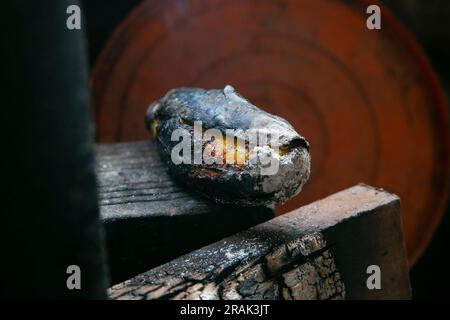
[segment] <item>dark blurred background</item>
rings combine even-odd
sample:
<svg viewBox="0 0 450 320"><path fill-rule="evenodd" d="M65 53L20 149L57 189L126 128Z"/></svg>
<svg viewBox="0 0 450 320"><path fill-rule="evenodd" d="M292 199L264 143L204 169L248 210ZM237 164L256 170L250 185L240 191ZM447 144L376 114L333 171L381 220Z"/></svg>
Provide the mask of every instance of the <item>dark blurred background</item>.
<svg viewBox="0 0 450 320"><path fill-rule="evenodd" d="M450 30L448 25L450 18L450 2L443 0L384 0L385 4L389 6L393 12L413 34L422 45L426 52L445 89L447 96L450 95ZM450 208L447 204L447 210L428 248L415 266L411 269L411 279L414 298L449 298L450 275L446 270L449 263L448 246L450 242Z"/></svg>
<svg viewBox="0 0 450 320"><path fill-rule="evenodd" d="M385 0L384 2L417 39L424 48L448 95L450 94L450 31L448 24L450 20L450 1L444 0ZM450 209L447 204L447 210L429 246L421 258L411 270L411 279L414 298L440 298L449 297L450 275L446 269L449 264L448 246L450 239ZM123 20L133 7L140 3L140 0L126 0L118 1L96 0L94 1L84 1L84 11L87 21L88 44L91 68L92 67L109 37L117 25Z"/></svg>

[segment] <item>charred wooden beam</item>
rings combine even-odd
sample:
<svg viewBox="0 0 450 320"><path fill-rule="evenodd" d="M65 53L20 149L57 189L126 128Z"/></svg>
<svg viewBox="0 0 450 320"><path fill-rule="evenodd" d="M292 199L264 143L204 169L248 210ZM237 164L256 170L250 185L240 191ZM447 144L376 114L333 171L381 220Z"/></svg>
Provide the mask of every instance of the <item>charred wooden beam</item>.
<svg viewBox="0 0 450 320"><path fill-rule="evenodd" d="M106 238L112 283L117 283L177 257L188 252L255 225L274 217L274 212L272 208L260 207L243 209L238 207L219 205L203 198L183 187L178 186L168 174L158 155L154 143L144 142L97 145L97 170L101 216L106 233Z"/></svg>
<svg viewBox="0 0 450 320"><path fill-rule="evenodd" d="M112 299L342 299L401 299L410 298L410 291L406 253L403 241L400 215L399 198L384 191L363 185L357 185L316 202L195 251L112 287L108 292ZM374 265L380 268L381 289L370 289L367 285L367 268Z"/></svg>

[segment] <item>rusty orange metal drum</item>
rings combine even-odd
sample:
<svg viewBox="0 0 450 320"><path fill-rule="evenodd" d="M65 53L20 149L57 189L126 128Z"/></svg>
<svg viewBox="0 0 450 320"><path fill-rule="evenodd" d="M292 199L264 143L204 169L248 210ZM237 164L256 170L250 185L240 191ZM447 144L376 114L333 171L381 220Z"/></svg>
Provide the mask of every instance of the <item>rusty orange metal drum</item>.
<svg viewBox="0 0 450 320"><path fill-rule="evenodd" d="M113 34L96 63L92 78L98 142L130 141L150 138L144 126L145 111L152 101L158 99L173 87L222 88L229 83L257 106L286 119L311 143L312 172L308 183L300 194L277 209L280 214L360 182L380 187L401 196L404 232L411 265L415 262L428 244L445 208L449 178L449 121L446 100L431 67L418 44L382 4L382 30L369 30L366 26L368 2L320 0L251 1L147 0L134 9Z"/></svg>

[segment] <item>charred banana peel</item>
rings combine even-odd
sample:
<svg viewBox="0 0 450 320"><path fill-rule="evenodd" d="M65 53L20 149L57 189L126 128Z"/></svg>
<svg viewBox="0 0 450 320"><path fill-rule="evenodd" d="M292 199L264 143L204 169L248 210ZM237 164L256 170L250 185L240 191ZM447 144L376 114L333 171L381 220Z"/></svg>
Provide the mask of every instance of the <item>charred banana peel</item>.
<svg viewBox="0 0 450 320"><path fill-rule="evenodd" d="M286 120L261 110L237 93L229 84L223 89L206 90L198 88L180 88L169 91L164 97L150 105L146 114L146 126L157 142L160 156L167 165L172 176L186 185L219 203L234 204L242 206L258 206L284 202L299 193L310 176L310 161L309 144Z"/></svg>

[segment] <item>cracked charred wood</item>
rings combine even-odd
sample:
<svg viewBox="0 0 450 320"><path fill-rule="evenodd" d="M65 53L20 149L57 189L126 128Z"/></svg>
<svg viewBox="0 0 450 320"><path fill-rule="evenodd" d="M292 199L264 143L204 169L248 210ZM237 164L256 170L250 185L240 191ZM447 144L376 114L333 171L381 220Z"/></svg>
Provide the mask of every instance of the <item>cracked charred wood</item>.
<svg viewBox="0 0 450 320"><path fill-rule="evenodd" d="M100 212L105 231L111 278L113 284L120 282L181 255L275 217L273 209L265 207L244 208L217 204L181 187L168 175L157 153L155 144L147 141L133 143L103 144L97 146L97 170Z"/></svg>
<svg viewBox="0 0 450 320"><path fill-rule="evenodd" d="M364 185L357 185L220 241L183 256L115 286L109 289L109 297L115 299L337 299L410 299L410 292L407 259L403 240L398 196ZM370 290L367 284L370 274L366 274L369 266L374 265L380 268L380 289Z"/></svg>
<svg viewBox="0 0 450 320"><path fill-rule="evenodd" d="M146 124L148 129L156 139L162 159L167 165L171 174L178 180L195 190L219 203L234 204L242 206L253 206L284 202L299 193L310 176L310 163L309 144L286 120L268 113L256 107L236 92L229 84L223 89L206 90L198 88L183 88L171 90L161 99L150 106L146 115ZM185 139L189 140L186 148L181 149L180 145Z"/></svg>

